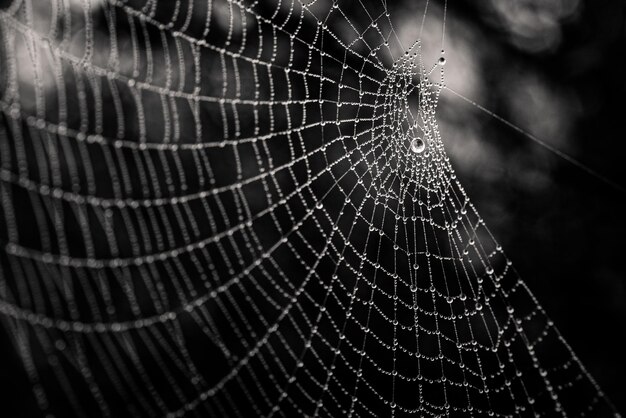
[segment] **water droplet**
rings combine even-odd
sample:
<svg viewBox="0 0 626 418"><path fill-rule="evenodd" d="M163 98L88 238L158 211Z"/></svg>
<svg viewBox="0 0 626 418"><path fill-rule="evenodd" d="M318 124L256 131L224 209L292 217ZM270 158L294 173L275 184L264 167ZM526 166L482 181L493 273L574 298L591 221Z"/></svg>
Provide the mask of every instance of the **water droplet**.
<svg viewBox="0 0 626 418"><path fill-rule="evenodd" d="M440 66L444 66L446 63L446 58L444 57L440 57L438 61L438 63Z"/></svg>
<svg viewBox="0 0 626 418"><path fill-rule="evenodd" d="M411 151L415 153L422 153L425 149L425 144L423 140L419 138L414 138L411 142Z"/></svg>

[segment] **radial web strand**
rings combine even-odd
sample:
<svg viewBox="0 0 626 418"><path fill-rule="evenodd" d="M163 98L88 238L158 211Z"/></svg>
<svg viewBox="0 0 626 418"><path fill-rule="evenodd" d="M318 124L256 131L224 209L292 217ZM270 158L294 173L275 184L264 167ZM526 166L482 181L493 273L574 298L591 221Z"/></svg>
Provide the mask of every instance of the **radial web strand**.
<svg viewBox="0 0 626 418"><path fill-rule="evenodd" d="M21 360L40 416L239 416L615 416L615 410L518 275L464 191L446 153L435 115L445 81L446 58L426 59L422 38L403 46L384 0L295 1L155 0L0 1L0 317L7 339ZM430 14L428 3L414 20L421 37ZM437 49L444 44L446 25L438 29Z"/></svg>

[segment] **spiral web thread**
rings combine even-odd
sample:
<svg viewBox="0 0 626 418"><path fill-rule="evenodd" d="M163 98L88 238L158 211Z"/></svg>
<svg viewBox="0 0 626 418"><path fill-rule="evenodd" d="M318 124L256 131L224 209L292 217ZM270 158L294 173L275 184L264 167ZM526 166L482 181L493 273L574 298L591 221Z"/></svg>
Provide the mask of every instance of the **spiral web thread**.
<svg viewBox="0 0 626 418"><path fill-rule="evenodd" d="M446 61L425 62L420 39L407 48L401 44L384 1L267 2L156 0L17 1L0 3L0 158L0 313L7 337L20 357L42 416L143 416L612 416L617 414L520 278L461 187L446 155L435 117ZM424 150L410 147L415 138L423 142ZM428 2L417 24L429 18Z"/></svg>

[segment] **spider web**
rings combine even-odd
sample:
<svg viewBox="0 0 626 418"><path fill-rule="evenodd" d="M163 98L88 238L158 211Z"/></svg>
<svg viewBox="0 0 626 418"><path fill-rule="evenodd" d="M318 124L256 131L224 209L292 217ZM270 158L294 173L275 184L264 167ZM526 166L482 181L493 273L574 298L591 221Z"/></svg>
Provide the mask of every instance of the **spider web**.
<svg viewBox="0 0 626 418"><path fill-rule="evenodd" d="M445 59L426 61L421 38L408 47L401 44L384 1L258 2L128 0L32 2L0 2L0 102L2 122L0 126L0 318L30 380L37 407L45 416L405 416L616 416L614 409L527 288L473 206L451 167L435 118L440 91L444 85ZM427 1L420 23L429 17Z"/></svg>

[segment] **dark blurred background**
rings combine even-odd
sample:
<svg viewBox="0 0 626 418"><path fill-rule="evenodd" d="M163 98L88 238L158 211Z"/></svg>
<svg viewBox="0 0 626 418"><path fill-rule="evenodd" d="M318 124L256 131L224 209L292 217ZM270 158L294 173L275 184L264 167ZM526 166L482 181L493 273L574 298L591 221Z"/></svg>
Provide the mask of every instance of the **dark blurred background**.
<svg viewBox="0 0 626 418"><path fill-rule="evenodd" d="M444 90L438 110L442 138L461 181L489 227L524 279L578 356L620 411L626 411L626 337L626 268L624 262L626 228L624 192L587 173L449 91ZM624 103L626 96L626 3L622 0L561 0L485 1L453 0L448 6L445 49L446 53L445 80L450 88L621 185L626 186ZM387 3L396 29L405 46L418 37L425 1L404 0ZM435 61L440 49L443 1L430 1L422 45L430 61ZM1 388L28 385L17 354L9 344L3 346L1 355L7 367L0 371ZM29 394L8 400L9 412L23 410L24 402L34 403ZM380 5L380 0L368 0L364 4ZM12 3L0 0L0 8Z"/></svg>

